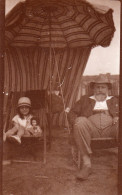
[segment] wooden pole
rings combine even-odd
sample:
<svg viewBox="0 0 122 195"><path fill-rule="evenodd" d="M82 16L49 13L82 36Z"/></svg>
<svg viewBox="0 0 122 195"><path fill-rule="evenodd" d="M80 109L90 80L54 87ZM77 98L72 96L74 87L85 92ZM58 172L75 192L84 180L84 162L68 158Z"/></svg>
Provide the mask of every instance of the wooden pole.
<svg viewBox="0 0 122 195"><path fill-rule="evenodd" d="M120 92L119 101L120 99L119 103L120 103L119 107L120 111L119 120L119 141L118 156L118 195L122 195L122 37L121 35L120 38ZM121 34L122 36L122 24L121 26ZM120 17L122 20L122 10L121 13L121 17ZM122 9L122 3L121 5L121 11Z"/></svg>
<svg viewBox="0 0 122 195"><path fill-rule="evenodd" d="M0 194L2 195L2 168L3 152L3 98L4 82L4 39L5 23L5 2L4 0L0 0L0 166L1 164L0 169Z"/></svg>
<svg viewBox="0 0 122 195"><path fill-rule="evenodd" d="M50 78L49 77L50 81L50 84L49 89L50 93L49 98L50 96L49 105L49 149L51 149L52 134L52 55L51 40L51 12L49 8L48 12L49 10L48 14L50 15L48 15L49 23L49 34L50 40L50 44L49 48L50 46L49 50L50 54L49 52L49 63L50 63L49 65L50 69L49 67L50 74L49 72Z"/></svg>

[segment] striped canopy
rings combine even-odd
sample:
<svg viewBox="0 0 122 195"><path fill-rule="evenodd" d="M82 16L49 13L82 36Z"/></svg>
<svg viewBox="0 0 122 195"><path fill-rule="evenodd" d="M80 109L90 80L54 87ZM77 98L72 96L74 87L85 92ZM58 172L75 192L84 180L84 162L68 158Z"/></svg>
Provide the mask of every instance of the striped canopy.
<svg viewBox="0 0 122 195"><path fill-rule="evenodd" d="M97 13L94 8L89 4L82 1L78 4L73 5L73 1L68 1L67 4L63 1L49 1L39 0L37 1L28 1L25 3L19 3L6 18L6 44L10 46L19 47L36 47L47 48L51 47L56 48L65 48L70 47L68 48L83 47L92 47L98 45L104 46L108 46L113 35L114 29L112 17L112 12L111 8L106 14Z"/></svg>
<svg viewBox="0 0 122 195"><path fill-rule="evenodd" d="M60 87L62 87L63 94L66 106L71 107L76 100L80 81L92 48L98 45L105 47L109 45L113 36L115 29L112 16L112 11L110 8L107 13L100 13L93 8L90 4L80 0L58 0L60 1L52 0L29 0L25 2L17 4L13 9L6 17L6 24L5 35L6 45L5 68L5 76L4 91L8 93L11 91L16 91L20 92L28 90L49 89L50 83L53 90L56 83ZM63 113L59 116L54 116L56 122L58 121L56 117L58 117L61 125L64 116Z"/></svg>

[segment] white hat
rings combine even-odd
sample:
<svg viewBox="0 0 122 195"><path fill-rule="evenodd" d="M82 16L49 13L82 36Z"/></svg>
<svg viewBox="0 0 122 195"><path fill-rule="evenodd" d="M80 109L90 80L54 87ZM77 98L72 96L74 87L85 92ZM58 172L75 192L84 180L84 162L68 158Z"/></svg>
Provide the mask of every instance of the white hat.
<svg viewBox="0 0 122 195"><path fill-rule="evenodd" d="M27 97L21 97L18 101L18 106L16 107L26 106L31 107L31 100Z"/></svg>

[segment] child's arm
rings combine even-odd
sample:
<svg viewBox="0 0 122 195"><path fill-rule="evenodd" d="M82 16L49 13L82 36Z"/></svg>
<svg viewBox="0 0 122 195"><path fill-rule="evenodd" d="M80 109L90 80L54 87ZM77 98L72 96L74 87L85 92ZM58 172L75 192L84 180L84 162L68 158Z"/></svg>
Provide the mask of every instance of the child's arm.
<svg viewBox="0 0 122 195"><path fill-rule="evenodd" d="M28 127L25 131L25 134L28 135L34 135L34 130L32 126Z"/></svg>
<svg viewBox="0 0 122 195"><path fill-rule="evenodd" d="M17 128L18 129L20 125L14 121L12 121L13 126Z"/></svg>

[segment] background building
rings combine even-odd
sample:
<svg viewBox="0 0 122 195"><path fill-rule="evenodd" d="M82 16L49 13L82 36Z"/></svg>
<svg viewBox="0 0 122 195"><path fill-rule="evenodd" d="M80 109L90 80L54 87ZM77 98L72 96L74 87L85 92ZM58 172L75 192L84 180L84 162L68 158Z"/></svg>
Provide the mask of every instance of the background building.
<svg viewBox="0 0 122 195"><path fill-rule="evenodd" d="M81 96L84 95L88 94L92 94L92 92L90 88L89 87L89 83L95 80L98 75L90 75L88 76L83 76L81 82L81 84L79 88L79 92L78 95L77 100L80 99ZM112 84L112 90L108 93L110 93L110 95L118 96L119 94L119 75L112 75L109 73L103 75L107 75L109 79Z"/></svg>

